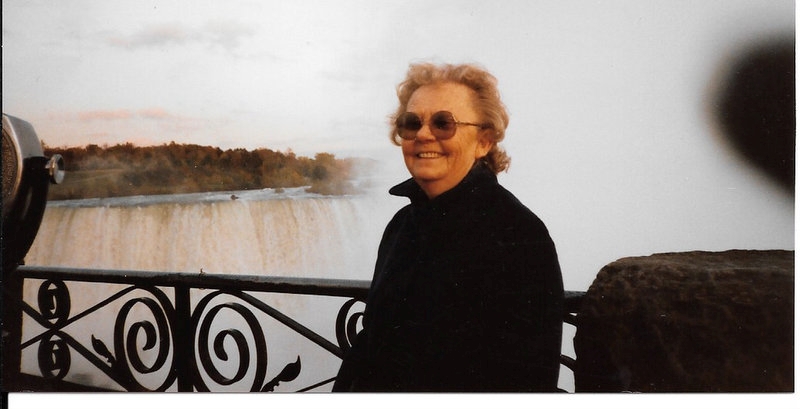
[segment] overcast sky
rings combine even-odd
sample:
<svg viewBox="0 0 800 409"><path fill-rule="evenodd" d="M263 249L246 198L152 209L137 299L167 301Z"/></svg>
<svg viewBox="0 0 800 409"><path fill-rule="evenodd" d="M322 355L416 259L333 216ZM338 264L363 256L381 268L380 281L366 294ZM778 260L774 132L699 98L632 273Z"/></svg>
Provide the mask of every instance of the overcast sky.
<svg viewBox="0 0 800 409"><path fill-rule="evenodd" d="M749 43L771 36L794 36L795 2L786 0L538 1L156 1L57 1L3 0L3 112L31 121L41 140L52 146L120 143L159 144L171 141L234 148L292 149L303 156L326 150L340 156L366 156L387 163L386 178L395 184L407 176L398 149L388 142L386 117L396 106L395 88L411 61L478 62L496 75L512 118L505 145L512 159L511 170L499 180L546 222L558 246L567 287L585 290L599 267L619 257L695 249L790 248L794 246L794 198L738 158L721 137L709 113L709 99L731 59Z"/></svg>

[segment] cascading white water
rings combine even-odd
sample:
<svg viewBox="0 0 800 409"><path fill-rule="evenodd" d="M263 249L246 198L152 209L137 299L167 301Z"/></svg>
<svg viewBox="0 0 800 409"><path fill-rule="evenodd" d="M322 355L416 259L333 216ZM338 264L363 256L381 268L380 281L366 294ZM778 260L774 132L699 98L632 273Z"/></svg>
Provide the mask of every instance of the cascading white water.
<svg viewBox="0 0 800 409"><path fill-rule="evenodd" d="M35 241L25 260L30 265L187 272L205 272L327 278L370 279L378 243L385 225L399 205L385 194L330 197L305 194L300 188L280 194L269 192L235 192L195 195L170 195L155 199L138 198L52 202L48 206Z"/></svg>

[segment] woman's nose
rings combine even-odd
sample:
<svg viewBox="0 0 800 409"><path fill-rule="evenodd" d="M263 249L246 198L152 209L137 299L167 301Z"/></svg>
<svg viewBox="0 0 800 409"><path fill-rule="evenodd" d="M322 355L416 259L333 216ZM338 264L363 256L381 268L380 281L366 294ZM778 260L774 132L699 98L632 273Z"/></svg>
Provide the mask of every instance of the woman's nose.
<svg viewBox="0 0 800 409"><path fill-rule="evenodd" d="M431 130L431 124L423 124L423 125L419 130L416 135L416 140L425 142L437 139L432 133Z"/></svg>

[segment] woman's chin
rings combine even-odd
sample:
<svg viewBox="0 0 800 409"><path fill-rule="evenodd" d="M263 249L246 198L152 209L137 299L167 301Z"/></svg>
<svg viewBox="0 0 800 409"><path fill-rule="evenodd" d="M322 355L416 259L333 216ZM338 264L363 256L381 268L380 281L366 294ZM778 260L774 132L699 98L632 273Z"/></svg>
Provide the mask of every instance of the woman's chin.
<svg viewBox="0 0 800 409"><path fill-rule="evenodd" d="M440 179L444 178L444 172L433 167L421 166L416 166L409 170L413 178L419 182L433 182Z"/></svg>

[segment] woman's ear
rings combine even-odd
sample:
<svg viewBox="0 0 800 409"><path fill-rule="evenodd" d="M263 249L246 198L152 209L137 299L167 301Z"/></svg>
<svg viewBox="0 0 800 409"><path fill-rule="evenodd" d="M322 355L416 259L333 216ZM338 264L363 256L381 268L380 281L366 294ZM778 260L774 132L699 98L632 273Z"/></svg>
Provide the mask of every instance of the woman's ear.
<svg viewBox="0 0 800 409"><path fill-rule="evenodd" d="M492 138L492 134L493 130L489 129L483 129L478 133L477 148L476 146L475 158L478 159L485 157L487 155L494 145L494 138Z"/></svg>

